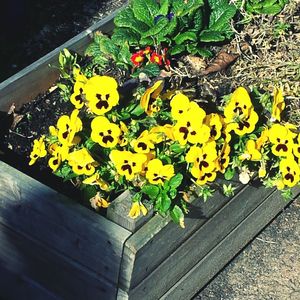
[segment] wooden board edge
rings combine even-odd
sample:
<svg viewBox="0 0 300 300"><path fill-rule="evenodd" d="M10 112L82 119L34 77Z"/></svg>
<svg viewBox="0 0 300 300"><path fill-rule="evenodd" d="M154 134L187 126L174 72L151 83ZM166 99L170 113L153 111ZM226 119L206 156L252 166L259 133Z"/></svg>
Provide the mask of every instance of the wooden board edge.
<svg viewBox="0 0 300 300"><path fill-rule="evenodd" d="M231 260L266 226L293 200L287 202L282 199L280 192L277 191L271 195L260 205L242 222L213 249L186 274L166 293L159 299L163 300L184 299L190 299L210 281L215 275L219 273L224 266ZM299 189L295 195L295 200L299 195Z"/></svg>
<svg viewBox="0 0 300 300"><path fill-rule="evenodd" d="M227 203L219 210L206 222L194 232L173 252L146 277L137 279L133 282L139 282L137 286L134 286L128 291L130 299L146 299L152 288L155 284L156 287L151 296L156 299L162 295L175 284L177 279L182 277L186 273L194 266L195 262L200 261L208 253L223 239L264 201L268 197L275 192L275 189L257 188L249 186L246 194L242 194L241 197L235 197ZM167 278L162 282L160 278Z"/></svg>

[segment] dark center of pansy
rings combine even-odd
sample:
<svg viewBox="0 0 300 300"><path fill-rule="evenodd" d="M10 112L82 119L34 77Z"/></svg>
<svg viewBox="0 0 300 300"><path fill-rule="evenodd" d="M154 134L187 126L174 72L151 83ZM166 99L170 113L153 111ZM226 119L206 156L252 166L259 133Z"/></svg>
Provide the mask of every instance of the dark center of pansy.
<svg viewBox="0 0 300 300"><path fill-rule="evenodd" d="M107 143L111 142L109 143L113 143L114 139L111 135L107 135L102 138L103 143L107 144Z"/></svg>
<svg viewBox="0 0 300 300"><path fill-rule="evenodd" d="M109 106L108 99L107 100L103 100L101 95L100 94L96 94L97 99L99 99L99 100L96 105L97 108L100 109L105 108L106 110Z"/></svg>
<svg viewBox="0 0 300 300"><path fill-rule="evenodd" d="M216 127L214 124L211 129L210 134L211 137L215 137L217 134Z"/></svg>
<svg viewBox="0 0 300 300"><path fill-rule="evenodd" d="M284 144L278 144L275 149L276 149L277 152L284 151L282 152L287 152L288 151L288 147Z"/></svg>
<svg viewBox="0 0 300 300"><path fill-rule="evenodd" d="M179 132L184 134L183 139L186 140L188 136L189 132L188 128L186 127L180 127L179 130Z"/></svg>
<svg viewBox="0 0 300 300"><path fill-rule="evenodd" d="M199 169L202 170L202 168L206 168L210 165L205 161L204 160L200 162L199 165Z"/></svg>
<svg viewBox="0 0 300 300"><path fill-rule="evenodd" d="M83 95L79 94L75 96L75 100L79 102L81 104L83 101L82 96Z"/></svg>
<svg viewBox="0 0 300 300"><path fill-rule="evenodd" d="M250 126L249 122L245 121L241 121L239 124L239 125L238 129L241 130L245 129L244 128L244 127L249 128L250 128Z"/></svg>
<svg viewBox="0 0 300 300"><path fill-rule="evenodd" d="M200 177L201 182L202 181L206 179L207 178L208 178L212 177L212 173L205 173L204 175Z"/></svg>
<svg viewBox="0 0 300 300"><path fill-rule="evenodd" d="M288 180L292 183L293 183L295 178L294 177L292 174L289 173L285 175L285 178L288 182Z"/></svg>
<svg viewBox="0 0 300 300"><path fill-rule="evenodd" d="M56 165L58 165L59 161L60 160L56 159L54 161L53 159L53 164Z"/></svg>
<svg viewBox="0 0 300 300"><path fill-rule="evenodd" d="M147 147L146 143L142 142L139 142L137 146L139 148L140 148L145 151L147 148Z"/></svg>
<svg viewBox="0 0 300 300"><path fill-rule="evenodd" d="M122 166L121 169L121 170L125 172L125 171L129 171L128 172L131 176L132 172L133 174L131 166L128 164L126 164Z"/></svg>

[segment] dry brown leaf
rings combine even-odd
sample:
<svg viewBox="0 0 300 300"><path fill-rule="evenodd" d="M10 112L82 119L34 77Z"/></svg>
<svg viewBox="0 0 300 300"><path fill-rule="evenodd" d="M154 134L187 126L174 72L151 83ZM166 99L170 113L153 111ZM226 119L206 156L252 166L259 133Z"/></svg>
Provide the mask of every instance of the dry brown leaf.
<svg viewBox="0 0 300 300"><path fill-rule="evenodd" d="M238 54L234 54L228 53L222 50L221 50L212 62L208 66L205 70L200 73L203 75L207 75L211 73L218 72L224 70L240 56Z"/></svg>

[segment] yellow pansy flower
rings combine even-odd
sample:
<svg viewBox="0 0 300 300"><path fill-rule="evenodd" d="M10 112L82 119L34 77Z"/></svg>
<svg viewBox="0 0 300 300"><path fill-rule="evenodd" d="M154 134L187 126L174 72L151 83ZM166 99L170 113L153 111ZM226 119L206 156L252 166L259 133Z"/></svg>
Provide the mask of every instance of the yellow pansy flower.
<svg viewBox="0 0 300 300"><path fill-rule="evenodd" d="M242 136L248 133L250 133L254 131L257 122L258 122L259 118L253 107L249 108L246 115L242 114L243 115L238 115L234 112L227 112L226 114L226 118L223 120L227 123L226 126L226 130L229 132L233 130L237 135Z"/></svg>
<svg viewBox="0 0 300 300"><path fill-rule="evenodd" d="M161 142L167 139L174 140L173 127L171 124L166 124L163 126L156 126L152 128L151 128L149 132L151 136L154 136L154 140L156 144Z"/></svg>
<svg viewBox="0 0 300 300"><path fill-rule="evenodd" d="M148 211L147 209L141 202L137 201L138 202L133 202L133 203L129 212L128 216L134 219L140 216L141 212L144 216L147 215Z"/></svg>
<svg viewBox="0 0 300 300"><path fill-rule="evenodd" d="M140 173L142 171L143 165L146 161L147 160L147 156L145 154L133 153L129 151L126 151L112 150L109 156L111 160L114 164L117 170L118 174L123 175L125 176L127 180L132 180L136 174Z"/></svg>
<svg viewBox="0 0 300 300"><path fill-rule="evenodd" d="M191 170L191 174L197 179L204 176L204 174L207 174L216 169L216 165L215 160L216 162L217 156L216 143L213 141L206 144L202 147L194 146L191 147L186 155L185 160L189 163L193 163ZM208 179L207 175L203 179Z"/></svg>
<svg viewBox="0 0 300 300"><path fill-rule="evenodd" d="M158 159L153 159L147 164L147 168L146 177L151 184L156 184L156 185L160 184L164 184L164 182L169 180L175 175L174 172L174 168L172 164L163 165L162 161Z"/></svg>
<svg viewBox="0 0 300 300"><path fill-rule="evenodd" d="M110 122L106 117L102 116L97 116L92 120L91 125L92 132L91 133L91 139L95 142L99 143L102 147L109 148L115 147L118 143L121 132L120 128L115 124Z"/></svg>
<svg viewBox="0 0 300 300"><path fill-rule="evenodd" d="M30 154L30 160L29 165L33 165L39 157L40 158L45 157L47 154L46 147L44 141L45 137L43 134L39 139L35 139L33 142L33 148Z"/></svg>
<svg viewBox="0 0 300 300"><path fill-rule="evenodd" d="M201 175L197 178L196 183L199 185L204 185L208 182L213 182L216 178L217 173L216 172L214 169L213 171L209 171L201 173Z"/></svg>
<svg viewBox="0 0 300 300"><path fill-rule="evenodd" d="M128 143L128 128L124 122L120 121L120 127L121 133L119 137L119 141L118 142L121 147L123 147L127 145Z"/></svg>
<svg viewBox="0 0 300 300"><path fill-rule="evenodd" d="M287 156L291 155L294 146L293 141L293 135L292 133L287 127L280 124L273 124L271 128L269 130L269 139L272 144L273 144L272 149L272 153L277 156Z"/></svg>
<svg viewBox="0 0 300 300"><path fill-rule="evenodd" d="M147 115L152 116L152 115L160 110L160 107L158 106L156 101L164 87L164 81L162 80L157 80L152 86L148 88L142 96L140 102L140 106L143 108Z"/></svg>
<svg viewBox="0 0 300 300"><path fill-rule="evenodd" d="M183 114L189 111L190 107L190 101L188 97L182 93L177 93L172 99L170 102L171 110L171 115L174 120L179 120Z"/></svg>
<svg viewBox="0 0 300 300"><path fill-rule="evenodd" d="M279 168L282 175L282 180L285 186L292 187L294 186L299 182L300 178L300 169L299 164L295 161L293 156L289 156L284 159L280 161L280 163Z"/></svg>
<svg viewBox="0 0 300 300"><path fill-rule="evenodd" d="M89 79L84 87L84 91L87 102L88 100L88 105L90 109L94 114L98 115L102 115L111 110L115 106L119 103L119 94L117 90L118 85L116 80L113 78L108 76L104 76L96 75Z"/></svg>
<svg viewBox="0 0 300 300"><path fill-rule="evenodd" d="M86 148L82 148L82 149L74 151L68 155L67 159L69 164L72 168L72 170L75 174L80 175L85 175L89 176L93 174L95 171L95 165L97 165L97 163L90 154Z"/></svg>
<svg viewBox="0 0 300 300"><path fill-rule="evenodd" d="M99 186L101 190L106 191L110 190L109 189L109 185L106 181L101 178L99 173L96 172L91 176L85 179L82 183L89 185L95 185Z"/></svg>
<svg viewBox="0 0 300 300"><path fill-rule="evenodd" d="M94 210L99 210L99 208L106 208L111 204L105 198L104 199L98 191L96 194L96 195L89 200L92 208L96 209Z"/></svg>
<svg viewBox="0 0 300 300"><path fill-rule="evenodd" d="M218 155L217 153L218 156L216 160L216 169L222 173L225 173L225 171L229 164L230 160L230 153L231 149L228 143L225 142L222 147L218 152L217 150Z"/></svg>
<svg viewBox="0 0 300 300"><path fill-rule="evenodd" d="M238 87L233 93L228 104L226 106L224 110L225 119L228 119L228 115L229 113L231 119L231 114L235 114L236 116L240 116L244 115L244 116L248 115L248 113L249 109L253 107L253 105L251 101L251 99L246 89L242 87ZM230 123L227 120L226 123Z"/></svg>
<svg viewBox="0 0 300 300"><path fill-rule="evenodd" d="M257 150L260 150L263 145L267 142L268 142L269 138L269 132L268 128L264 128L260 135L256 141L256 146Z"/></svg>
<svg viewBox="0 0 300 300"><path fill-rule="evenodd" d="M75 138L76 133L77 133L82 130L82 122L80 118L78 117L79 111L80 110L74 109L70 117L66 115L61 116L58 120L57 123L57 130L58 128L57 135L58 139L61 144L69 146L73 145L76 142L74 138ZM53 127L52 130L53 132Z"/></svg>
<svg viewBox="0 0 300 300"><path fill-rule="evenodd" d="M271 116L273 120L281 121L281 113L284 109L285 108L285 104L283 94L282 89L275 87L274 92L274 96L273 100L272 111Z"/></svg>
<svg viewBox="0 0 300 300"><path fill-rule="evenodd" d="M141 133L141 135L136 139L134 139L131 143L132 148L133 146L134 151L138 153L142 153L146 154L150 152L151 150L155 148L154 144L153 139L155 139L156 134L149 134L149 132L150 131L146 130Z"/></svg>
<svg viewBox="0 0 300 300"><path fill-rule="evenodd" d="M185 145L188 142L192 144L200 143L204 143L208 141L210 134L210 128L206 125L202 124L201 117L197 112L192 110L184 114L180 120L178 120L174 127L173 133L174 135L174 139L178 141L181 145Z"/></svg>
<svg viewBox="0 0 300 300"><path fill-rule="evenodd" d="M255 141L253 140L248 140L246 144L245 150L243 154L239 156L239 159L242 160L246 160L257 161L261 160L262 156L262 154L257 150L257 146Z"/></svg>
<svg viewBox="0 0 300 300"><path fill-rule="evenodd" d="M76 109L81 109L84 105L84 87L88 80L80 71L78 68L77 70L74 74L76 79L73 90L73 93L70 98L70 102L74 105Z"/></svg>
<svg viewBox="0 0 300 300"><path fill-rule="evenodd" d="M293 148L293 152L295 156L299 159L300 159L300 132L297 137L297 143L294 143Z"/></svg>
<svg viewBox="0 0 300 300"><path fill-rule="evenodd" d="M54 173L65 159L66 161L69 152L69 148L67 145L63 145L59 146L56 144L52 144L51 147L51 154L53 156L49 159L48 164L51 169L52 169Z"/></svg>
<svg viewBox="0 0 300 300"><path fill-rule="evenodd" d="M216 140L220 138L222 133L223 123L223 117L216 113L212 113L208 115L207 115L204 120L204 124L208 126L210 129L210 140Z"/></svg>

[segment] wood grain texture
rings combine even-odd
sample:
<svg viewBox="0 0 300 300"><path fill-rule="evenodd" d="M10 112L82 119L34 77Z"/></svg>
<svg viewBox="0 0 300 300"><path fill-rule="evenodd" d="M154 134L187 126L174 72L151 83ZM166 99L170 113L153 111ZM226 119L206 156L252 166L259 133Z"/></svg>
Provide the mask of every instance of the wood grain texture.
<svg viewBox="0 0 300 300"><path fill-rule="evenodd" d="M183 299L189 299L192 297L202 288L240 251L274 218L289 204L283 200L279 191L274 192L268 197L246 218L228 235L213 249L184 276L164 295L160 299L166 300ZM299 197L300 188L295 188L294 193L295 197Z"/></svg>
<svg viewBox="0 0 300 300"><path fill-rule="evenodd" d="M105 33L111 32L113 28L113 19L119 10L117 10L107 17L101 20L60 46L22 70L1 83L0 84L0 110L7 111L11 104L15 103L17 108L35 98L40 93L48 90L58 78L59 74L56 68L49 67L49 64L54 65L58 65L58 56L60 51L65 48L72 50L78 53L83 53L84 50L90 42L92 38L92 33L99 30Z"/></svg>
<svg viewBox="0 0 300 300"><path fill-rule="evenodd" d="M274 190L259 187L256 183L252 185L247 185L245 189L240 192L229 201L224 206L196 231L182 244L173 252L150 274L136 287L129 291L129 298L133 300L142 299L147 300L158 299L166 292L199 261L212 249L243 220Z"/></svg>
<svg viewBox="0 0 300 300"><path fill-rule="evenodd" d="M193 202L189 213L186 218L185 222L186 228L183 230L177 225L172 222L169 218L164 218L159 215L153 217L126 241L124 248L124 253L122 258L119 284L122 289L127 292L136 286L157 267L187 239L230 200L217 190L213 197L204 204L202 199L197 199ZM237 182L237 192L246 188ZM218 182L222 184L223 180Z"/></svg>
<svg viewBox="0 0 300 300"><path fill-rule="evenodd" d="M0 278L1 296L6 294L13 299L49 299L53 298L75 300L88 299L92 300L101 299L115 300L116 296L116 285L101 277L87 268L67 257L31 238L17 233L13 230L1 224L0 225ZM37 289L33 292L37 295L43 291L43 298L14 298L13 295L18 293L23 289L18 287L23 285L24 281L32 283ZM9 274L18 274L13 277ZM10 293L11 288L16 290ZM18 281L13 281L19 279Z"/></svg>
<svg viewBox="0 0 300 300"><path fill-rule="evenodd" d="M0 161L0 222L6 226L17 232L30 237L39 241L51 249L54 249L64 255L71 258L103 277L116 284L118 281L119 271L124 242L130 236L130 232L77 203L76 199L71 200L46 186Z"/></svg>

